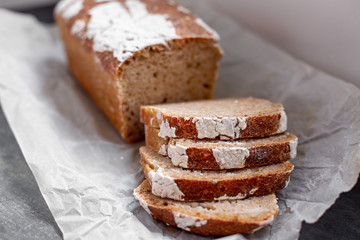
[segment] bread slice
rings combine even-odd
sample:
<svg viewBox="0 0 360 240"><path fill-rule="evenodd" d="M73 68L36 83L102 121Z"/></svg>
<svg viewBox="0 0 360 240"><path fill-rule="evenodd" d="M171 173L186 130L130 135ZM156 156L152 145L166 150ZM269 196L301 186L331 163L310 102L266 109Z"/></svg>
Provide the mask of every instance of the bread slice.
<svg viewBox="0 0 360 240"><path fill-rule="evenodd" d="M219 36L200 19L184 8L177 5L171 1L163 0L129 0L107 1L81 0L61 0L55 9L55 16L65 47L71 72L110 120L126 141L135 142L143 139L144 132L140 119L140 105L185 101L212 98L217 76L218 61L222 58L222 52L218 44Z"/></svg>
<svg viewBox="0 0 360 240"><path fill-rule="evenodd" d="M265 138L251 139L244 139L231 141L213 140L174 139L168 138L164 139L159 136L159 129L149 127L145 126L146 145L162 155L169 157L174 166L178 166L183 168L205 170L236 169L254 167L281 163L292 159L296 156L298 139L295 135L288 133L283 133Z"/></svg>
<svg viewBox="0 0 360 240"><path fill-rule="evenodd" d="M249 97L250 98L234 98L211 100L196 101L179 103L144 106L141 107L141 121L148 126L160 129L159 136L164 137L194 139L221 139L225 140L245 138L264 137L284 132L287 127L287 118L282 105L270 102L266 100Z"/></svg>
<svg viewBox="0 0 360 240"><path fill-rule="evenodd" d="M184 230L204 235L228 235L238 233L250 233L260 229L273 221L274 217L278 212L277 200L275 194L272 194L260 197L253 197L242 200L237 200L210 202L194 202L188 203L175 201L158 197L152 194L150 184L146 180L134 190L134 195L141 205L154 219L162 221L168 225L178 227Z"/></svg>
<svg viewBox="0 0 360 240"><path fill-rule="evenodd" d="M179 167L174 167L169 159L160 155L148 147L140 147L141 162L145 175L152 187L152 194L165 198L168 198L181 201L206 201L236 199L242 199L251 196L260 196L270 194L286 187L290 177L290 174L293 169L293 165L288 162L267 166L229 171L224 170L220 171L211 171L189 170L183 169Z"/></svg>

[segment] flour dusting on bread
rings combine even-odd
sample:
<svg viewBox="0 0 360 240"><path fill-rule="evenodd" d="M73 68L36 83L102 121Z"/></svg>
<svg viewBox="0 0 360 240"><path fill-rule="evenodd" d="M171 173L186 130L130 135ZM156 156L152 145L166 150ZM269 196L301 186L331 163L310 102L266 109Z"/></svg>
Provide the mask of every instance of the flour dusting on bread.
<svg viewBox="0 0 360 240"><path fill-rule="evenodd" d="M206 224L207 222L207 220L200 220L194 217L187 216L177 212L174 212L174 220L178 227L187 231L191 231L189 227L200 227Z"/></svg>
<svg viewBox="0 0 360 240"><path fill-rule="evenodd" d="M240 135L240 130L244 130L246 127L246 117L241 118L239 117L232 117L214 118L204 117L200 118L198 117L193 118L193 122L196 123L197 134L199 139L207 138L212 139L218 137L228 139L237 139Z"/></svg>
<svg viewBox="0 0 360 240"><path fill-rule="evenodd" d="M112 51L115 58L117 58L120 63L133 55L133 53L149 46L159 44L166 45L168 40L177 39L180 37L176 34L176 30L171 21L167 20L167 15L157 14L150 14L147 10L146 5L139 1L133 0L131 1L126 1L125 4L126 8L119 2L111 2L99 5L90 10L89 13L91 17L87 27L87 37L93 40L93 47L95 51L103 52L104 51Z"/></svg>
<svg viewBox="0 0 360 240"><path fill-rule="evenodd" d="M165 139L165 138L170 137L176 137L176 128L170 126L169 122L166 119L164 122L163 120L160 126L159 136Z"/></svg>
<svg viewBox="0 0 360 240"><path fill-rule="evenodd" d="M248 149L247 148L235 147L221 147L217 148L211 149L216 161L221 169L238 168L243 168L245 165L245 160L250 154Z"/></svg>
<svg viewBox="0 0 360 240"><path fill-rule="evenodd" d="M134 190L133 194L135 199L138 200L142 208L150 215L152 215L150 210L146 202L140 197L138 193Z"/></svg>
<svg viewBox="0 0 360 240"><path fill-rule="evenodd" d="M187 149L188 148L180 145L175 145L169 144L167 150L167 154L175 166L180 166L186 168L188 167L188 157L186 151Z"/></svg>
<svg viewBox="0 0 360 240"><path fill-rule="evenodd" d="M83 7L83 0L74 0L76 1L72 1L67 5L66 5L64 10L62 14L62 15L64 18L65 19L70 19L77 15L82 9Z"/></svg>
<svg viewBox="0 0 360 240"><path fill-rule="evenodd" d="M284 110L283 112L282 110L279 123L277 131L277 133L282 133L282 132L286 131L287 127L287 116Z"/></svg>
<svg viewBox="0 0 360 240"><path fill-rule="evenodd" d="M156 170L151 170L148 174L149 177L151 181L152 193L163 198L172 198L180 200L184 199L184 195L178 187L174 180L174 179L167 175L164 175L161 168L160 168Z"/></svg>
<svg viewBox="0 0 360 240"><path fill-rule="evenodd" d="M71 29L71 34L81 35L79 34L82 33L86 26L86 25L85 21L81 20L76 20L73 25Z"/></svg>

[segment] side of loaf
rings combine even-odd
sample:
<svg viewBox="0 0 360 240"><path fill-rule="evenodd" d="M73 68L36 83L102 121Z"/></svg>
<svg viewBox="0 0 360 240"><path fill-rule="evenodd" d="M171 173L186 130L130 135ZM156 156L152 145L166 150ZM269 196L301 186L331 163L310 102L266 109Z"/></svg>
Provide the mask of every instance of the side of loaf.
<svg viewBox="0 0 360 240"><path fill-rule="evenodd" d="M145 126L146 145L161 155L169 157L173 165L185 168L203 170L237 169L262 166L280 163L293 159L296 155L297 141L297 137L289 133L284 133L266 138L252 139L244 139L232 141L212 140L173 139L168 138L164 139L159 136L160 130L156 128Z"/></svg>
<svg viewBox="0 0 360 240"><path fill-rule="evenodd" d="M234 98L187 102L167 104L143 106L141 108L141 122L148 126L161 129L159 135L163 138L208 139L232 140L236 139L266 137L285 132L287 128L287 117L282 104L272 103L266 100L249 97L250 98Z"/></svg>
<svg viewBox="0 0 360 240"><path fill-rule="evenodd" d="M212 98L217 74L218 62L222 56L222 52L218 44L219 39L216 33L201 20L187 10L167 0L120 0L114 1L76 0L61 0L55 9L55 16L65 47L71 72L86 91L110 120L126 141L135 142L143 139L143 127L139 120L139 114L140 106L168 102L176 102Z"/></svg>
<svg viewBox="0 0 360 240"><path fill-rule="evenodd" d="M293 169L293 165L288 162L267 166L229 171L212 171L186 170L172 165L171 161L167 158L158 154L148 147L140 147L141 162L145 175L151 186L153 194L163 198L168 198L180 201L209 201L229 199L243 199L250 196L261 196L273 193L286 187L290 177L290 174Z"/></svg>
<svg viewBox="0 0 360 240"><path fill-rule="evenodd" d="M155 196L151 193L151 188L148 182L144 181L141 185L134 190L134 195L141 205L153 218L161 221L171 226L179 227L184 230L204 235L227 235L239 233L250 233L259 229L271 223L278 211L276 196L273 194L260 197L252 197L245 200L236 200L212 202L184 203L162 198Z"/></svg>

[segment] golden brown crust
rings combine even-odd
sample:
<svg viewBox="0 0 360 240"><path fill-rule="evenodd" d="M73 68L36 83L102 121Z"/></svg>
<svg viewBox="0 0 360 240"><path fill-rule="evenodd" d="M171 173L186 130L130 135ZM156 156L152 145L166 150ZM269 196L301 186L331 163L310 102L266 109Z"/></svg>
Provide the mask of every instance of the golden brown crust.
<svg viewBox="0 0 360 240"><path fill-rule="evenodd" d="M224 236L239 233L250 233L260 227L262 226L259 224L240 222L236 220L231 221L216 219L208 219L205 225L198 226L200 227L190 226L188 227L191 232L203 235L212 236ZM167 208L159 207L153 205L148 207L153 218L157 220L161 221L171 226L178 227L174 219L174 213L171 209ZM201 221L200 217L198 220Z"/></svg>
<svg viewBox="0 0 360 240"><path fill-rule="evenodd" d="M286 187L290 177L290 174L293 168L292 164L288 163L286 170L280 172L258 176L250 176L246 178L238 179L234 178L232 179L220 179L216 180L206 179L206 172L203 180L198 180L189 178L175 179L174 180L179 189L184 195L182 201L209 201L231 199L241 199L252 196L264 196L273 193ZM152 186L152 180L149 174L152 169L145 160L141 159L140 162L147 180Z"/></svg>
<svg viewBox="0 0 360 240"><path fill-rule="evenodd" d="M281 114L276 114L268 116L247 117L247 125L245 129L240 132L239 138L249 138L264 137L276 134L278 127ZM177 138L197 139L198 135L196 128L196 123L194 123L192 119L188 120L181 119L174 117L169 117L165 116L164 119L165 122L168 121L170 126L176 128L175 134L176 133Z"/></svg>
<svg viewBox="0 0 360 240"><path fill-rule="evenodd" d="M96 54L88 49L83 47L84 43L75 36L71 35L67 27L67 23L62 18L57 15L55 15L57 19L57 23L61 33L62 33L62 37L67 54L69 67L72 73L81 85L96 103L114 125L117 130L121 133L123 133L121 118L122 120L122 113L117 106L121 105L121 101L118 95L118 88L116 84L116 78L112 72L104 69L103 66L98 64ZM128 141L132 139L127 139L125 135L122 136ZM112 108L115 111L111 111Z"/></svg>
<svg viewBox="0 0 360 240"><path fill-rule="evenodd" d="M290 145L290 140L285 141L267 143L263 145L259 144L255 146L247 148L249 151L249 156L245 160L244 168L256 167L275 164L285 162L291 159L290 152L291 152ZM187 163L187 169L212 170L219 170L221 169L219 165L214 156L212 148L198 147L189 147L185 150L188 158ZM169 138L165 139L158 136L159 130L145 125L145 131L146 145L156 151L163 155L164 148L169 144Z"/></svg>
<svg viewBox="0 0 360 240"><path fill-rule="evenodd" d="M275 113L277 114L265 115L261 116L247 117L246 124L246 128L240 132L239 138L252 138L267 137L272 135L279 134L278 129L280 122L281 117L281 113ZM163 122L168 122L170 127L175 129L176 138L198 139L198 134L196 124L193 120L194 118L173 117L171 116L162 115ZM155 127L159 127L156 121L152 126L153 119L155 119L157 111L152 108L146 106L142 106L140 112L141 110L141 122L148 126ZM216 138L219 139L219 137Z"/></svg>
<svg viewBox="0 0 360 240"><path fill-rule="evenodd" d="M230 180L222 180L217 182L209 181L204 180L202 181L183 179L176 179L175 181L179 188L184 194L184 201L212 201L220 198L225 195L228 197L234 197L240 194L245 197L256 196L261 196L270 194L282 189L286 187L286 184L289 179L290 175L290 169L289 172L285 172L277 174L271 174L264 176L253 178L255 177L249 177L248 179ZM253 189L258 189L254 192L252 192ZM226 197L222 198L226 200Z"/></svg>
<svg viewBox="0 0 360 240"><path fill-rule="evenodd" d="M262 166L276 164L288 161L290 158L290 149L289 142L285 143L274 143L270 145L260 146L249 148L249 156L245 160L245 168L257 167ZM216 161L211 149L187 148L186 152L188 156L188 169L204 169L217 170L221 169Z"/></svg>

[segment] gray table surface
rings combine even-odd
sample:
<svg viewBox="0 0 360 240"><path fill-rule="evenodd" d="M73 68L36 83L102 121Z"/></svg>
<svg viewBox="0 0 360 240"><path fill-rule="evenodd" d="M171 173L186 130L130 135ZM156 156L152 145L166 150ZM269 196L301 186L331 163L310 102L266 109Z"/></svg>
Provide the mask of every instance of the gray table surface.
<svg viewBox="0 0 360 240"><path fill-rule="evenodd" d="M38 239L44 240L53 239L62 239L62 234L55 221L39 190L36 182L25 160L2 111L0 106L0 239L25 239L23 240ZM300 235L300 240L325 239L329 239L360 240L360 180L357 184L349 193L343 193L333 206L323 215L317 223L313 224L309 224L303 223ZM22 12L30 13L38 17L41 21L50 23L53 22L52 13L53 6L23 10Z"/></svg>

